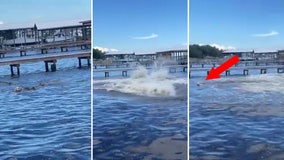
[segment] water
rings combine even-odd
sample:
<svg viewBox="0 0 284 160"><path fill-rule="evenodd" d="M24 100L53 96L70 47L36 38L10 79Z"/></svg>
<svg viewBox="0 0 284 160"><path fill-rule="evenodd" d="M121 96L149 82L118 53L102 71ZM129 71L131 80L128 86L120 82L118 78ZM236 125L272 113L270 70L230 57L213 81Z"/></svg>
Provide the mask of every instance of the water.
<svg viewBox="0 0 284 160"><path fill-rule="evenodd" d="M264 159L275 160L284 158L284 131L283 127L284 117L284 98L283 100L284 92L284 74L275 74L275 70L269 70L269 74L261 75L256 74L258 71L249 72L254 74L247 76L231 76L212 81L204 81L205 77L201 77L202 73L199 76L190 78L190 159L206 159L210 160L215 159L241 159L257 160ZM198 83L202 85L199 86L195 85Z"/></svg>
<svg viewBox="0 0 284 160"><path fill-rule="evenodd" d="M58 71L46 73L43 62L21 65L21 76L18 78L10 78L10 66L0 66L0 118L0 159L27 159L31 160L46 159L90 159L90 144L91 140L90 129L91 124L90 117L90 110L91 98L90 89L91 85L90 78L90 68L86 68L78 69L77 59L57 60L57 65ZM13 92L16 87L22 88L22 92Z"/></svg>
<svg viewBox="0 0 284 160"><path fill-rule="evenodd" d="M187 155L187 84L186 73L180 71L176 73L168 74L168 71L162 70L156 70L148 71L141 67L136 71L130 73L130 77L125 78L121 78L121 72L113 73L110 78L104 78L101 73L94 73L94 159L186 159Z"/></svg>

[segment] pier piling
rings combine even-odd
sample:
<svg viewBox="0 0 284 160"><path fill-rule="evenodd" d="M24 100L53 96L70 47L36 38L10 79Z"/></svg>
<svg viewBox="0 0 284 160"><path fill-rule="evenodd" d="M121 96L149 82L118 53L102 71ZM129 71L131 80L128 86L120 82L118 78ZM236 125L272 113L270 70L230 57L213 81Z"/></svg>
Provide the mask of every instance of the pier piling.
<svg viewBox="0 0 284 160"><path fill-rule="evenodd" d="M227 70L225 73L226 76L230 75L230 70Z"/></svg>
<svg viewBox="0 0 284 160"><path fill-rule="evenodd" d="M0 50L0 58L5 58L5 52L1 52Z"/></svg>
<svg viewBox="0 0 284 160"><path fill-rule="evenodd" d="M24 56L22 55L26 56L26 50L20 50L20 56Z"/></svg>
<svg viewBox="0 0 284 160"><path fill-rule="evenodd" d="M186 72L188 68L186 65L184 68L183 66L183 72Z"/></svg>
<svg viewBox="0 0 284 160"><path fill-rule="evenodd" d="M68 48L66 47L61 47L61 52L67 52L68 50Z"/></svg>
<svg viewBox="0 0 284 160"><path fill-rule="evenodd" d="M243 75L248 75L249 72L248 69L244 69L243 71Z"/></svg>
<svg viewBox="0 0 284 160"><path fill-rule="evenodd" d="M122 71L122 75L123 77L127 77L127 71Z"/></svg>
<svg viewBox="0 0 284 160"><path fill-rule="evenodd" d="M277 68L277 73L284 73L284 68Z"/></svg>
<svg viewBox="0 0 284 160"><path fill-rule="evenodd" d="M86 59L87 61L87 65L90 66L91 66L90 59L90 57L78 57L78 60L79 68L82 68L82 59Z"/></svg>
<svg viewBox="0 0 284 160"><path fill-rule="evenodd" d="M17 69L17 75L19 78L20 74L20 64L11 64L10 67L11 73L11 77L14 77L15 75L14 71L14 67L18 68Z"/></svg>
<svg viewBox="0 0 284 160"><path fill-rule="evenodd" d="M51 72L55 72L56 70L56 64L57 60L50 60L48 61L43 61L45 62L45 66L46 72L49 72L49 68L48 64L51 63L52 63L50 68L51 70Z"/></svg>
<svg viewBox="0 0 284 160"><path fill-rule="evenodd" d="M48 49L46 48L42 48L41 51L42 54L47 54L48 53Z"/></svg>
<svg viewBox="0 0 284 160"><path fill-rule="evenodd" d="M82 66L81 59L82 58L78 57L78 60L79 68L83 67Z"/></svg>
<svg viewBox="0 0 284 160"><path fill-rule="evenodd" d="M260 70L260 74L266 74L267 72L267 70L263 68L263 69Z"/></svg>

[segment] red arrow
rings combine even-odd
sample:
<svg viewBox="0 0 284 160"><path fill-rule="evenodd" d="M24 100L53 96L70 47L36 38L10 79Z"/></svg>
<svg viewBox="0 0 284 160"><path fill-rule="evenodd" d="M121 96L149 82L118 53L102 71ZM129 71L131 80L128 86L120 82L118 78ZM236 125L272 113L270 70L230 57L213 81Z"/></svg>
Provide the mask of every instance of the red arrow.
<svg viewBox="0 0 284 160"><path fill-rule="evenodd" d="M239 62L240 60L238 56L236 55L234 55L234 56L225 62L215 69L216 68L212 67L207 77L206 76L206 80L209 80L216 79L220 78L220 74L231 67L235 64Z"/></svg>

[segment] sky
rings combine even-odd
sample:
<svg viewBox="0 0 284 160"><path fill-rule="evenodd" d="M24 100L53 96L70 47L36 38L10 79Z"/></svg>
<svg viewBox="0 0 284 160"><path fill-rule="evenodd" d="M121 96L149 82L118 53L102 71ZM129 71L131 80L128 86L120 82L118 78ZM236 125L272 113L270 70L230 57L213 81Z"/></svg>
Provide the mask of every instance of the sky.
<svg viewBox="0 0 284 160"><path fill-rule="evenodd" d="M110 53L144 53L144 54L173 49L182 49L187 48L187 0L94 0L93 4L94 22L93 20L94 33L93 31L94 39L93 43L95 47Z"/></svg>
<svg viewBox="0 0 284 160"><path fill-rule="evenodd" d="M207 44L230 50L242 51L244 50L267 51L276 51L284 48L284 23L283 19L284 13L284 0L190 0L190 11L189 21L190 25L189 40L190 44Z"/></svg>
<svg viewBox="0 0 284 160"><path fill-rule="evenodd" d="M21 24L32 23L44 23L48 22L51 23L55 22L58 23L58 20L63 25L68 23L68 21L81 20L91 20L91 1L89 0L30 0L0 0L0 28L6 28L6 26L21 26Z"/></svg>

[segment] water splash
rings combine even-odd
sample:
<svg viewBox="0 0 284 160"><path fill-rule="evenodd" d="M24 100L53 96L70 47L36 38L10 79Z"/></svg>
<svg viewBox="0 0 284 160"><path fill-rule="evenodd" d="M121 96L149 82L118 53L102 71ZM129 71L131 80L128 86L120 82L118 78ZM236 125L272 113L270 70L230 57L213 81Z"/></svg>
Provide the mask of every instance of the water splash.
<svg viewBox="0 0 284 160"><path fill-rule="evenodd" d="M177 95L176 91L177 89L177 85L182 84L187 84L187 82L186 78L179 78L173 77L169 75L167 70L165 69L160 69L150 72L145 68L141 66L139 66L132 74L130 78L124 79L115 79L99 80L95 80L94 83L94 89L104 89L110 91L116 91L124 93L128 93L138 95L155 97L168 96L172 97Z"/></svg>

